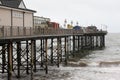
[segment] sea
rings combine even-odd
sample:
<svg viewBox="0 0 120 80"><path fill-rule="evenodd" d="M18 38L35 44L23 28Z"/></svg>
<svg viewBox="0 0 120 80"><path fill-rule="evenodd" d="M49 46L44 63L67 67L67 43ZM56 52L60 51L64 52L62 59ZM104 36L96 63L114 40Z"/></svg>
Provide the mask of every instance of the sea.
<svg viewBox="0 0 120 80"><path fill-rule="evenodd" d="M91 51L90 55L88 55L85 57L80 59L76 62L73 62L77 64L78 63L83 62L88 65L86 66L73 66L75 67L71 66L64 66L61 64L59 68L55 66L53 67L49 67L48 75L47 73L46 75L44 71L39 71L36 73L34 73L34 75L33 80L120 80L120 33L108 33L105 38L105 43L106 47L105 48L101 50L97 50ZM20 79L12 79L15 80L31 80L31 78L29 75L28 77L24 77ZM6 80L5 78L1 78L1 80Z"/></svg>
<svg viewBox="0 0 120 80"><path fill-rule="evenodd" d="M77 63L80 62L84 62L89 66L83 67L69 67L71 66L66 67L60 66L60 67L55 69L54 67L54 72L53 72L48 76L46 76L45 80L120 80L120 33L108 33L106 36L105 42L106 46L105 49L101 50L95 50L91 52L91 54L79 60Z"/></svg>

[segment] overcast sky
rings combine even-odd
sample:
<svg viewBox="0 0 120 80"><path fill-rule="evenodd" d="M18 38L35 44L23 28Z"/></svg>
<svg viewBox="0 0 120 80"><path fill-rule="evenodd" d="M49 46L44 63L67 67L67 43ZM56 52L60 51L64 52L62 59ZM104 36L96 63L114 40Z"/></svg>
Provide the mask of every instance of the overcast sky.
<svg viewBox="0 0 120 80"><path fill-rule="evenodd" d="M84 26L95 25L99 27L97 28L101 28L101 26L108 26L108 28L107 28L109 32L120 32L120 0L24 0L25 3L27 8L38 11L34 14L37 16L41 16L51 18L51 21L55 21L58 22L63 26L65 18L67 21L67 23L70 23L72 20L75 26L76 22L78 22L80 26Z"/></svg>

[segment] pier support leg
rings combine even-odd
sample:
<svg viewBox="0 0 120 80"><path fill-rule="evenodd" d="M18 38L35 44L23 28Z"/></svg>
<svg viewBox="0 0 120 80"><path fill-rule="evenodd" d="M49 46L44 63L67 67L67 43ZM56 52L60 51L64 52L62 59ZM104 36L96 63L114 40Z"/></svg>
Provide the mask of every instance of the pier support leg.
<svg viewBox="0 0 120 80"><path fill-rule="evenodd" d="M67 59L68 61L67 57L68 59L67 55L68 57L67 52L67 37L65 37L65 65L67 65Z"/></svg>
<svg viewBox="0 0 120 80"><path fill-rule="evenodd" d="M51 40L51 63L53 66L53 37Z"/></svg>
<svg viewBox="0 0 120 80"><path fill-rule="evenodd" d="M98 36L96 36L96 47L98 47Z"/></svg>
<svg viewBox="0 0 120 80"><path fill-rule="evenodd" d="M33 41L34 47L33 45L34 51L34 62L33 60L34 64L34 72L36 72L36 63L37 59L36 61L37 54L36 56L36 41L35 40Z"/></svg>
<svg viewBox="0 0 120 80"><path fill-rule="evenodd" d="M90 48L92 51L93 47L93 38L91 34L90 36Z"/></svg>
<svg viewBox="0 0 120 80"><path fill-rule="evenodd" d="M28 48L29 45L27 40L26 43L26 59L27 57L26 62L27 63L26 70L26 74L29 74L29 56L28 58L29 54L29 46Z"/></svg>
<svg viewBox="0 0 120 80"><path fill-rule="evenodd" d="M76 46L75 41L75 36L73 36L73 50L72 55L74 58L75 50L75 44Z"/></svg>
<svg viewBox="0 0 120 80"><path fill-rule="evenodd" d="M47 37L45 40L45 73L48 74L48 56L47 58L48 54L48 47L47 49L48 44Z"/></svg>
<svg viewBox="0 0 120 80"><path fill-rule="evenodd" d="M59 68L60 60L60 38L57 38L57 65Z"/></svg>
<svg viewBox="0 0 120 80"><path fill-rule="evenodd" d="M72 53L71 50L72 52L71 47L71 41L70 36L67 36L65 42L66 40L65 46L66 50L65 48L66 54L67 59L68 61L68 57L70 53ZM74 54L72 54L72 55L73 55Z"/></svg>
<svg viewBox="0 0 120 80"><path fill-rule="evenodd" d="M21 60L21 43L19 42L17 42L17 78L20 78L20 72Z"/></svg>
<svg viewBox="0 0 120 80"><path fill-rule="evenodd" d="M59 51L60 57L60 62L62 62L62 38L60 38L59 41L60 45L59 46L60 53Z"/></svg>
<svg viewBox="0 0 120 80"><path fill-rule="evenodd" d="M83 36L81 36L81 50L83 50Z"/></svg>
<svg viewBox="0 0 120 80"><path fill-rule="evenodd" d="M91 36L92 41L90 42L92 42L92 46L91 49L94 49L94 36Z"/></svg>
<svg viewBox="0 0 120 80"><path fill-rule="evenodd" d="M103 35L103 47L105 47L105 35Z"/></svg>
<svg viewBox="0 0 120 80"><path fill-rule="evenodd" d="M78 51L80 51L80 36L78 36Z"/></svg>
<svg viewBox="0 0 120 80"><path fill-rule="evenodd" d="M104 37L100 36L100 48L104 47L103 46L103 38Z"/></svg>
<svg viewBox="0 0 120 80"><path fill-rule="evenodd" d="M41 39L40 42L41 50L40 48L41 52L41 67L43 67L43 60L44 48L44 39Z"/></svg>
<svg viewBox="0 0 120 80"><path fill-rule="evenodd" d="M95 36L93 36L93 49L95 49Z"/></svg>
<svg viewBox="0 0 120 80"><path fill-rule="evenodd" d="M34 54L35 50L34 49L35 43L34 45L35 41L33 40L31 40L31 80L33 80L33 73L34 69L33 71L34 67L34 56L35 58Z"/></svg>
<svg viewBox="0 0 120 80"><path fill-rule="evenodd" d="M7 46L8 52L8 80L12 80L12 42L11 42L10 43L9 42Z"/></svg>
<svg viewBox="0 0 120 80"><path fill-rule="evenodd" d="M5 69L6 61L5 52L6 54L5 50L6 52L5 47L5 43L2 47L2 73L6 72L4 71Z"/></svg>
<svg viewBox="0 0 120 80"><path fill-rule="evenodd" d="M87 47L87 35L85 35L85 50Z"/></svg>

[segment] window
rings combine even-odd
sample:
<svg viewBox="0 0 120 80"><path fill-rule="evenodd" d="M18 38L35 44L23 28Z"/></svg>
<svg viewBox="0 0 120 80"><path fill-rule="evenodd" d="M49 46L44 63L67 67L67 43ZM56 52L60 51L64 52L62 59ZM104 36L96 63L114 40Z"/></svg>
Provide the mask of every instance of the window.
<svg viewBox="0 0 120 80"><path fill-rule="evenodd" d="M20 12L13 12L13 17L16 18L23 18L23 14Z"/></svg>
<svg viewBox="0 0 120 80"><path fill-rule="evenodd" d="M19 8L22 8L26 9L26 7L23 1L22 0L19 6Z"/></svg>

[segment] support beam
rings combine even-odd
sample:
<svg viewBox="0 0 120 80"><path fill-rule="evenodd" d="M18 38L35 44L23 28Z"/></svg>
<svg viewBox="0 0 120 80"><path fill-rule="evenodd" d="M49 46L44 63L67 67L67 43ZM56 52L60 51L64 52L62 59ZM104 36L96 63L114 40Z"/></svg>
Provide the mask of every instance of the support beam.
<svg viewBox="0 0 120 80"><path fill-rule="evenodd" d="M59 44L59 50L60 58L60 62L62 62L62 54L63 56L62 51L62 38L60 36L59 42L60 46Z"/></svg>
<svg viewBox="0 0 120 80"><path fill-rule="evenodd" d="M75 42L76 44L75 37L74 35L73 38L73 50L72 55L74 58L75 50L75 44L76 46Z"/></svg>
<svg viewBox="0 0 120 80"><path fill-rule="evenodd" d="M91 49L95 48L94 47L94 36L91 36L91 44L92 42L91 46L92 44Z"/></svg>
<svg viewBox="0 0 120 80"><path fill-rule="evenodd" d="M8 52L8 80L12 80L12 65L13 67L12 62L12 42L9 42L7 46Z"/></svg>
<svg viewBox="0 0 120 80"><path fill-rule="evenodd" d="M26 70L26 74L29 74L29 45L27 40L26 42L26 59L27 57L26 62L27 63Z"/></svg>
<svg viewBox="0 0 120 80"><path fill-rule="evenodd" d="M44 39L42 39L40 40L41 50L40 48L41 52L41 67L43 67L43 63L45 63L43 61L44 57L43 59L44 55L44 46L45 42Z"/></svg>
<svg viewBox="0 0 120 80"><path fill-rule="evenodd" d="M51 63L53 66L53 38L51 38Z"/></svg>
<svg viewBox="0 0 120 80"><path fill-rule="evenodd" d="M96 47L100 46L98 44L98 36L96 36Z"/></svg>
<svg viewBox="0 0 120 80"><path fill-rule="evenodd" d="M80 51L80 36L78 36L78 51Z"/></svg>
<svg viewBox="0 0 120 80"><path fill-rule="evenodd" d="M67 65L67 37L65 37L65 65Z"/></svg>
<svg viewBox="0 0 120 80"><path fill-rule="evenodd" d="M101 36L103 37L103 47L105 47L105 35Z"/></svg>
<svg viewBox="0 0 120 80"><path fill-rule="evenodd" d="M33 80L33 75L34 63L34 51L35 53L34 47L35 43L34 45L35 41L33 40L31 40L31 80Z"/></svg>
<svg viewBox="0 0 120 80"><path fill-rule="evenodd" d="M57 65L59 68L60 60L60 37L58 37L57 40Z"/></svg>
<svg viewBox="0 0 120 80"><path fill-rule="evenodd" d="M47 49L48 44L47 37L45 40L45 73L48 74L48 47Z"/></svg>
<svg viewBox="0 0 120 80"><path fill-rule="evenodd" d="M21 60L21 43L19 42L17 42L17 78L20 78L20 72Z"/></svg>
<svg viewBox="0 0 120 80"><path fill-rule="evenodd" d="M104 47L103 46L103 38L104 37L100 36L100 48Z"/></svg>
<svg viewBox="0 0 120 80"><path fill-rule="evenodd" d="M81 36L81 50L83 50L83 46L84 42L83 40L83 36Z"/></svg>
<svg viewBox="0 0 120 80"><path fill-rule="evenodd" d="M33 44L34 52L34 62L33 60L34 64L34 72L36 72L36 60L37 62L36 57L37 57L36 52L36 40L33 40L33 42L34 46Z"/></svg>
<svg viewBox="0 0 120 80"><path fill-rule="evenodd" d="M6 56L5 52L6 54L5 43L2 47L2 73L6 72L5 71L6 59L6 57L5 54Z"/></svg>

